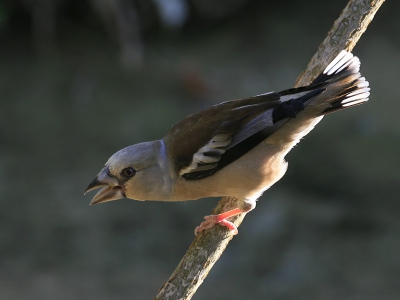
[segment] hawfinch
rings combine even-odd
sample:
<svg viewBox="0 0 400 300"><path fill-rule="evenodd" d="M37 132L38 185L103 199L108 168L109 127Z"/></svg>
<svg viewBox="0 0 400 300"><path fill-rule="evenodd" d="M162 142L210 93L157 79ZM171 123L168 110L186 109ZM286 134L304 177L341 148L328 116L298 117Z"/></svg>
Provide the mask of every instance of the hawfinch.
<svg viewBox="0 0 400 300"><path fill-rule="evenodd" d="M288 165L284 157L326 114L361 104L367 101L370 94L369 83L359 74L360 60L348 52L342 51L310 85L277 92L271 92L248 98L220 103L205 110L188 116L172 127L163 139L141 143L126 147L112 155L100 172L87 188L85 193L100 188L90 204L95 204L125 198L140 200L167 201L184 201L208 197L227 196L238 198L238 208L216 215L206 216L204 221L195 230L196 234L218 223L237 233L235 225L226 219L232 216L248 212L256 206L256 200L285 174Z"/></svg>

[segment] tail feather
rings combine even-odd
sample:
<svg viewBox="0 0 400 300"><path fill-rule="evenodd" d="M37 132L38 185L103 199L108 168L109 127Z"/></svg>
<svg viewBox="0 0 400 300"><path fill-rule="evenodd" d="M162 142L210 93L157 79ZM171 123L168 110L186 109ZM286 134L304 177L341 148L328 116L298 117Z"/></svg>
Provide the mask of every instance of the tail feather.
<svg viewBox="0 0 400 300"><path fill-rule="evenodd" d="M360 70L360 60L352 54L343 50L339 54L312 83L311 85L325 83L332 87L332 89L337 90L337 95L333 93L333 97L326 101L331 105L323 111L322 114L323 115L343 109L361 104L369 100L370 91L369 84L359 72Z"/></svg>
<svg viewBox="0 0 400 300"><path fill-rule="evenodd" d="M338 73L351 63L354 65L352 66L358 69L353 71L355 72L359 72L360 62L358 58L353 56L353 54L346 51L342 50L339 54L326 68L323 73L326 73L327 75L336 74Z"/></svg>

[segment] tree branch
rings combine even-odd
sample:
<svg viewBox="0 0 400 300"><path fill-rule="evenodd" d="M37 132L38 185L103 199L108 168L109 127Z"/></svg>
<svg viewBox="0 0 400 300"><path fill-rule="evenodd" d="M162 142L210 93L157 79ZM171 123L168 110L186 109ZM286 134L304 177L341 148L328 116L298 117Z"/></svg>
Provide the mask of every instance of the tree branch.
<svg viewBox="0 0 400 300"><path fill-rule="evenodd" d="M342 49L351 52L378 10L385 0L350 0L333 26L325 39L319 47L317 53L313 56L306 69L299 77L296 82L295 87L309 85L315 77L327 66L329 62L333 60Z"/></svg>
<svg viewBox="0 0 400 300"><path fill-rule="evenodd" d="M216 261L217 261L234 235L224 227L218 225L196 237L174 272L161 288L155 299L160 300L187 300L192 298L196 291L206 277ZM381 5L383 4L384 0L350 0L348 4L342 12L340 16L335 22L328 35L320 46L308 65L306 70L300 75L296 82L296 86L301 86L309 84L326 66L341 50L345 49L351 51L354 47ZM237 207L237 199L229 197L223 197L211 214L217 214ZM232 220L236 226L240 226L245 214L232 218Z"/></svg>

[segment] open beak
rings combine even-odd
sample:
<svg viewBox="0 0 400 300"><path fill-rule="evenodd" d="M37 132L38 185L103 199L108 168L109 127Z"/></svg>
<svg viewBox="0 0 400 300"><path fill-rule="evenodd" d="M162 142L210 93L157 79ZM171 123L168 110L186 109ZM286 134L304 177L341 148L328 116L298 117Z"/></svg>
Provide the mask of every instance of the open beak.
<svg viewBox="0 0 400 300"><path fill-rule="evenodd" d="M111 201L120 199L125 197L124 194L124 189L118 182L117 178L110 176L107 167L104 167L100 173L96 177L89 185L85 191L85 194L91 191L96 189L101 188L93 198L90 204L91 205L99 203Z"/></svg>

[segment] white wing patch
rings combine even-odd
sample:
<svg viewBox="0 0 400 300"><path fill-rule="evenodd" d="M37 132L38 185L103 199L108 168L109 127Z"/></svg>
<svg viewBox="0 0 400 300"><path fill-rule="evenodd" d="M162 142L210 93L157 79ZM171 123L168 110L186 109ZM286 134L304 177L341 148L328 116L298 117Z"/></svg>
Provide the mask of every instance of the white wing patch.
<svg viewBox="0 0 400 300"><path fill-rule="evenodd" d="M180 170L179 175L183 175L188 173L207 170L216 167L221 157L227 150L232 140L232 132L217 132L213 137L206 145L201 148L193 155L193 159L190 165Z"/></svg>

